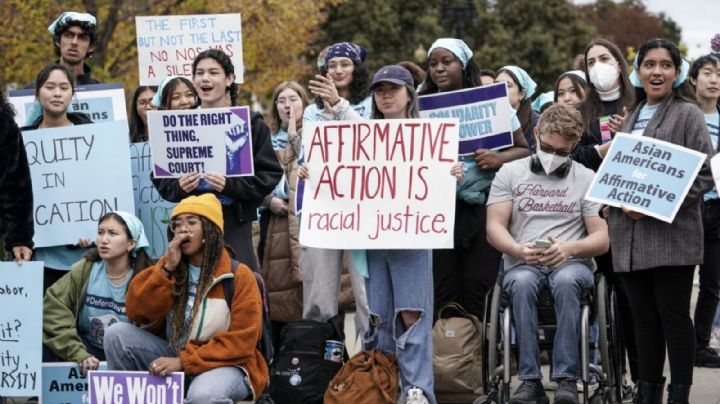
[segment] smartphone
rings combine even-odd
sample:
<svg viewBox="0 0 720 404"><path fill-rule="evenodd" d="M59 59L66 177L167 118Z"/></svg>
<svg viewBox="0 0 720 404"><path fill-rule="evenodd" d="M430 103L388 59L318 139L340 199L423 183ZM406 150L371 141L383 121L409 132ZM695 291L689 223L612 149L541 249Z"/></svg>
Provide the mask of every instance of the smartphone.
<svg viewBox="0 0 720 404"><path fill-rule="evenodd" d="M548 240L541 239L537 239L536 241L535 239L535 247L538 248L548 248L552 246L552 243Z"/></svg>

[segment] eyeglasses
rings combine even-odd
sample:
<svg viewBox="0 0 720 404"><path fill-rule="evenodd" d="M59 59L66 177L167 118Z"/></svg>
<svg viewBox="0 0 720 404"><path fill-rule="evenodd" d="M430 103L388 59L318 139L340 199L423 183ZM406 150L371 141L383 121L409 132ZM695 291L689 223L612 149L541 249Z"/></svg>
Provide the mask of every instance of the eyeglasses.
<svg viewBox="0 0 720 404"><path fill-rule="evenodd" d="M300 101L300 97L291 97L287 99L284 98L276 100L275 103L280 106L289 105L294 104Z"/></svg>
<svg viewBox="0 0 720 404"><path fill-rule="evenodd" d="M190 228L194 228L200 226L201 222L199 218L189 218L185 220L175 219L170 222L170 232L176 233L180 231L181 227Z"/></svg>
<svg viewBox="0 0 720 404"><path fill-rule="evenodd" d="M352 62L344 62L340 63L329 63L327 66L328 71L334 71L340 69L345 71L348 70L354 66Z"/></svg>
<svg viewBox="0 0 720 404"><path fill-rule="evenodd" d="M567 157L571 155L573 149L574 149L575 145L574 144L570 151L564 150L560 150L556 149L549 145L545 143L541 140L540 136L538 136L538 142L541 150L546 153L554 154L560 157Z"/></svg>

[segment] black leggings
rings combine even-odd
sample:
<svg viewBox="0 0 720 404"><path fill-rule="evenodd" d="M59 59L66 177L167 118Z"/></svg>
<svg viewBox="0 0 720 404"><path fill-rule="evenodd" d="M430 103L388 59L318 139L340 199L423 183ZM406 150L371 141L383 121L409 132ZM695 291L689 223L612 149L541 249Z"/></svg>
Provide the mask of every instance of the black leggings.
<svg viewBox="0 0 720 404"><path fill-rule="evenodd" d="M712 200L705 203L703 211L704 241L704 264L700 266L699 275L700 284L697 302L694 315L694 323L697 343L699 347L708 347L710 339L713 321L717 310L720 293L720 200Z"/></svg>
<svg viewBox="0 0 720 404"><path fill-rule="evenodd" d="M682 385L692 385L693 369L695 354L695 338L693 325L689 315L694 266L667 266L621 274L631 307L635 328L639 365L640 381L655 383L661 383L666 353L666 347L670 363L671 383Z"/></svg>

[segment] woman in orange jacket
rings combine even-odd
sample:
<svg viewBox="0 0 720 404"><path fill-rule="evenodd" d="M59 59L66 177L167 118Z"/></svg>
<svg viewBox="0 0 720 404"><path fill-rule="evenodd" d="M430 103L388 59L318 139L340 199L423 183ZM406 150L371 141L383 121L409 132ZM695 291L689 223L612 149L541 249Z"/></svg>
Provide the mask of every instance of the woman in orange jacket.
<svg viewBox="0 0 720 404"><path fill-rule="evenodd" d="M184 371L190 382L185 403L231 402L247 399L256 400L268 381L268 368L256 345L262 334L262 301L255 279L249 268L240 263L233 273L231 258L223 243L223 220L221 204L212 193L184 198L173 210L170 228L172 234L167 253L156 264L134 278L129 287L126 300L127 317L142 328L129 324L116 324L108 329L105 336L105 350L109 368L116 370L147 370L152 374L164 376L172 372ZM232 278L234 291L230 305L226 300L223 283Z"/></svg>

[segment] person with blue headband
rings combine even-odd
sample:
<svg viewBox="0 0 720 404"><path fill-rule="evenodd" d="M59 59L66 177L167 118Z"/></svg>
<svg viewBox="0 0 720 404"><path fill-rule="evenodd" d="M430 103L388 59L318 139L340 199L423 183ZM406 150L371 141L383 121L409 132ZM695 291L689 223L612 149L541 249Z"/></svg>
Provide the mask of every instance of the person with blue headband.
<svg viewBox="0 0 720 404"><path fill-rule="evenodd" d="M638 403L657 403L662 399L664 382L663 372L666 353L669 359L671 380L668 389L668 403L687 403L692 383L696 344L693 325L689 315L695 265L703 263L703 226L701 212L703 196L712 186L709 158L713 154L710 138L703 114L695 102L683 93L689 65L682 58L677 46L667 39L650 39L639 48L630 79L637 91L637 103L621 126L621 132L661 140L703 153L708 155L671 224L626 208L608 207L608 222L614 272L618 274L625 287L633 316L639 363Z"/></svg>
<svg viewBox="0 0 720 404"><path fill-rule="evenodd" d="M61 14L47 29L53 37L53 42L56 55L60 59L56 62L66 66L71 70L77 84L82 85L99 83L99 81L91 77L91 68L85 63L87 58L90 58L96 49L98 39L96 18L92 14L67 11Z"/></svg>
<svg viewBox="0 0 720 404"><path fill-rule="evenodd" d="M571 70L560 75L556 81L555 85L553 98L554 102L559 103L574 108L578 108L580 104L585 100L587 92L587 85L585 79L585 72L578 70Z"/></svg>
<svg viewBox="0 0 720 404"><path fill-rule="evenodd" d="M539 113L533 110L531 106L532 99L537 87L536 83L525 70L517 66L505 66L498 71L495 81L497 83L503 82L507 83L508 90L508 94L512 108L516 111L524 135L530 149L535 149L535 137L533 131L539 119Z"/></svg>
<svg viewBox="0 0 720 404"><path fill-rule="evenodd" d="M454 249L433 249L434 313L435 319L441 309L451 302L459 303L468 313L483 318L485 310L485 297L495 283L502 255L487 242L485 227L486 217L486 199L496 172L503 164L528 155L527 143L521 131L517 117L513 115L511 126L514 146L500 151L479 148L473 155L461 157L464 174L458 185L454 201L456 208L454 220ZM439 38L428 49L428 67L425 81L418 92L420 96L480 87L479 67L473 59L473 52L465 42L456 38Z"/></svg>
<svg viewBox="0 0 720 404"><path fill-rule="evenodd" d="M720 357L717 352L710 347L711 334L720 292L720 198L716 186L704 195L703 217L704 239L704 259L699 271L699 287L697 303L695 307L694 320L696 343L695 366L720 368ZM720 54L710 53L695 60L690 69L688 79L694 90L695 97L703 112L708 129L714 154L718 153L720 142L720 106L718 102L720 98ZM720 327L715 328L720 332Z"/></svg>
<svg viewBox="0 0 720 404"><path fill-rule="evenodd" d="M43 362L72 361L78 363L83 376L89 370L97 369L99 361L105 361L104 346L104 336L106 328L117 322L129 322L125 312L125 297L130 280L153 263L149 256L149 244L141 221L132 214L120 210L104 214L99 221L95 246L57 282L47 290L43 303Z"/></svg>

